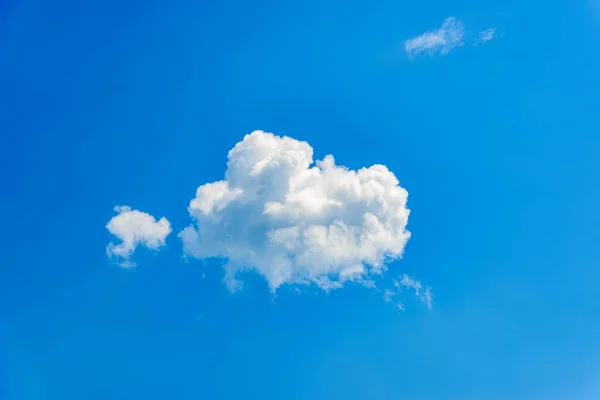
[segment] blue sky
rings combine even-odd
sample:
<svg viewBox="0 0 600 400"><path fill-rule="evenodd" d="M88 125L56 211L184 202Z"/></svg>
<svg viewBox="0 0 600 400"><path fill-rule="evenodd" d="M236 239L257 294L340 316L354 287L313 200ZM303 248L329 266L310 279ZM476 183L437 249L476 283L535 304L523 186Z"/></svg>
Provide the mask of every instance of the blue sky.
<svg viewBox="0 0 600 400"><path fill-rule="evenodd" d="M0 6L0 177L3 189L0 273L0 398L9 400L50 399L227 399L231 398L465 400L509 399L590 400L600 397L599 239L600 117L598 106L600 58L600 8L592 1L392 1L218 2L146 1L94 3L3 0ZM223 260L188 258L178 234L195 221L187 209L199 186L224 179L228 151L256 129L310 143L316 161L328 154L351 171L381 163L393 172L408 195L410 241L376 281L379 292L353 280L328 293L316 285L282 285L275 298L260 268L242 274L243 288L233 294L224 281ZM105 228L118 204L168 220L173 232L149 250L141 243L128 258L138 266L124 269L106 255L107 243L120 241ZM397 294L406 310L384 301L382 291L405 273L433 288L432 310L407 291ZM435 42L416 54L407 42L428 31ZM460 23L460 36L439 30L450 16ZM495 28L492 40L477 42L481 31ZM223 214L234 222L251 214Z"/></svg>

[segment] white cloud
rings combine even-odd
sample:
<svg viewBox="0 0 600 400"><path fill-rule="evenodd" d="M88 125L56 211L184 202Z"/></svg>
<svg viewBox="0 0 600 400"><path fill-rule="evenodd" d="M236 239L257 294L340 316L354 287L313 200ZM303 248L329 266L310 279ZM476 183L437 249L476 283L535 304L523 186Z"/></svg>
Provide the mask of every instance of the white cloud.
<svg viewBox="0 0 600 400"><path fill-rule="evenodd" d="M171 227L169 222L164 216L157 222L153 216L147 213L132 209L127 206L116 206L115 211L119 213L111 219L106 226L110 233L122 241L121 243L116 245L112 242L108 245L106 250L109 257L116 257L119 261L119 265L126 267L133 267L135 264L130 261L130 257L133 253L139 244L153 250L157 250L162 246L164 246L166 237L171 233Z"/></svg>
<svg viewBox="0 0 600 400"><path fill-rule="evenodd" d="M490 28L483 31L479 32L478 36L474 44L485 43L491 40L495 37L496 32L496 28Z"/></svg>
<svg viewBox="0 0 600 400"><path fill-rule="evenodd" d="M366 279L361 282L365 287L375 290L376 292L377 290L377 289L375 281L368 279Z"/></svg>
<svg viewBox="0 0 600 400"><path fill-rule="evenodd" d="M198 258L219 257L227 260L225 281L233 291L240 286L235 274L242 270L253 270L264 276L273 291L284 284L313 283L325 290L341 287L347 281L360 282L372 287L371 275L383 273L387 261L401 256L410 234L406 229L409 213L406 205L408 192L401 187L395 175L383 165L375 165L355 171L336 164L331 154L313 165L313 149L308 143L255 130L229 151L225 180L200 185L189 206L189 211L194 223L179 233L186 254Z"/></svg>
<svg viewBox="0 0 600 400"><path fill-rule="evenodd" d="M422 303L426 305L428 309L432 310L433 300L433 296L431 290L428 286L424 288L420 281L416 280L404 273L399 281L394 279L393 282L394 286L399 290L406 289L413 290L416 297L420 299Z"/></svg>
<svg viewBox="0 0 600 400"><path fill-rule="evenodd" d="M410 55L417 55L424 52L427 52L432 55L438 52L441 54L446 54L451 50L464 44L465 29L463 23L454 17L450 17L445 19L440 28L433 31L429 31L405 41L405 51Z"/></svg>
<svg viewBox="0 0 600 400"><path fill-rule="evenodd" d="M396 293L390 289L385 289L384 294L384 301L389 302L390 302L395 295Z"/></svg>

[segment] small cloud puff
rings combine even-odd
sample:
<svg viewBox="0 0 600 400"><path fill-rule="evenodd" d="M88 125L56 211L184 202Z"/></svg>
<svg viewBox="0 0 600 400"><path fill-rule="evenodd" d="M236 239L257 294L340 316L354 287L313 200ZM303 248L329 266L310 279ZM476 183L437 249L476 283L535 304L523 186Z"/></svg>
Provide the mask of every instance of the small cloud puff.
<svg viewBox="0 0 600 400"><path fill-rule="evenodd" d="M475 44L485 43L491 40L495 37L496 33L496 28L489 28L480 32L479 33L477 39L475 40Z"/></svg>
<svg viewBox="0 0 600 400"><path fill-rule="evenodd" d="M225 180L200 185L189 206L189 211L194 223L180 232L185 254L198 258L218 257L227 260L225 280L232 291L239 288L240 283L236 278L237 271L253 270L264 276L273 291L285 284L314 284L325 290L342 287L349 280L372 286L371 276L385 270L387 261L401 256L410 234L406 229L409 213L406 204L408 192L400 186L397 177L383 165L375 165L355 171L336 164L332 155L313 163L313 148L306 142L255 130L229 151Z"/></svg>
<svg viewBox="0 0 600 400"><path fill-rule="evenodd" d="M426 52L432 55L438 52L443 55L448 53L451 50L464 44L465 29L463 23L454 17L446 18L439 29L433 31L429 31L405 41L404 46L406 52L412 56L417 55L421 53Z"/></svg>
<svg viewBox="0 0 600 400"><path fill-rule="evenodd" d="M156 250L165 245L165 240L172 230L169 222L164 216L157 222L153 216L147 213L132 209L127 206L118 206L113 209L119 214L110 219L106 227L110 233L120 239L121 243L115 245L113 242L109 243L106 250L109 257L115 257L118 261L119 265L126 268L136 266L130 259L136 248L140 244L152 250Z"/></svg>
<svg viewBox="0 0 600 400"><path fill-rule="evenodd" d="M390 302L395 295L395 292L390 289L385 289L383 297L385 302Z"/></svg>

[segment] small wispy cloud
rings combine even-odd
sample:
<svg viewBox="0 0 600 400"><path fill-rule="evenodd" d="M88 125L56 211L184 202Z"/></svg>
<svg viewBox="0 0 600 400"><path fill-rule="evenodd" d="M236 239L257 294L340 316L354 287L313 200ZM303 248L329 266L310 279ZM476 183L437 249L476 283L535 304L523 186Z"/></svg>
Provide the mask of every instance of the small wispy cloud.
<svg viewBox="0 0 600 400"><path fill-rule="evenodd" d="M429 310L433 309L432 308L433 302L433 297L431 289L429 286L423 287L420 281L413 278L406 274L403 274L400 280L393 280L394 286L399 290L407 289L414 291L414 295L419 298L422 303L426 305Z"/></svg>
<svg viewBox="0 0 600 400"><path fill-rule="evenodd" d="M431 55L438 53L444 55L453 49L462 46L468 41L473 43L473 45L484 44L496 37L496 28L489 28L479 32L475 38L466 39L466 30L463 22L454 17L449 17L445 19L440 28L436 30L429 31L409 39L404 42L404 48L407 54L414 56L424 53Z"/></svg>
<svg viewBox="0 0 600 400"><path fill-rule="evenodd" d="M476 40L475 41L475 45L482 43L485 43L491 40L495 37L496 33L496 28L489 28L479 32L479 33Z"/></svg>
<svg viewBox="0 0 600 400"><path fill-rule="evenodd" d="M429 31L405 41L404 46L405 50L409 55L414 56L426 52L432 55L438 52L443 55L455 48L464 45L465 29L462 22L454 17L450 17L445 19L440 28L436 30Z"/></svg>
<svg viewBox="0 0 600 400"><path fill-rule="evenodd" d="M401 302L394 302L394 301L394 297L398 294L396 292L388 288L387 290L386 288L383 294L383 298L386 303L390 303L393 302L395 303L394 304L400 311L404 311L405 309L405 305Z"/></svg>
<svg viewBox="0 0 600 400"><path fill-rule="evenodd" d="M390 302L395 294L395 292L390 289L385 289L383 297L385 302Z"/></svg>
<svg viewBox="0 0 600 400"><path fill-rule="evenodd" d="M364 286L370 289L372 289L377 290L375 281L368 279L367 279L362 282Z"/></svg>

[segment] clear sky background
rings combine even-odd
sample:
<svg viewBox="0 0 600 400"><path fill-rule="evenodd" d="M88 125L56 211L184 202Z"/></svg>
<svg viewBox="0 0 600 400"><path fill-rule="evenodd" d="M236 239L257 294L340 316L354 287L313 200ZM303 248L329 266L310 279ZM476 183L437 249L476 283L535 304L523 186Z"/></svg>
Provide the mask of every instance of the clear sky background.
<svg viewBox="0 0 600 400"><path fill-rule="evenodd" d="M115 1L104 2L0 0L0 244L0 400L225 399L591 400L600 398L600 232L600 74L600 6L596 0L388 1ZM353 283L327 293L316 287L281 288L274 300L262 275L247 273L243 290L233 294L225 287L220 261L185 259L177 233L191 223L187 208L198 186L224 178L228 151L255 128L309 142L318 160L331 153L339 164L355 169L378 163L388 166L408 192L410 238L402 260L392 261L382 280L408 273L433 288L434 302L430 311L414 297L404 296L405 312L382 300L381 293ZM126 205L169 220L174 230L159 253L139 247L132 257L138 267L124 270L106 257L106 245L116 239L105 229L116 205ZM463 45L408 54L405 41L439 28L449 16L464 24ZM495 27L493 39L477 44L478 33Z"/></svg>

